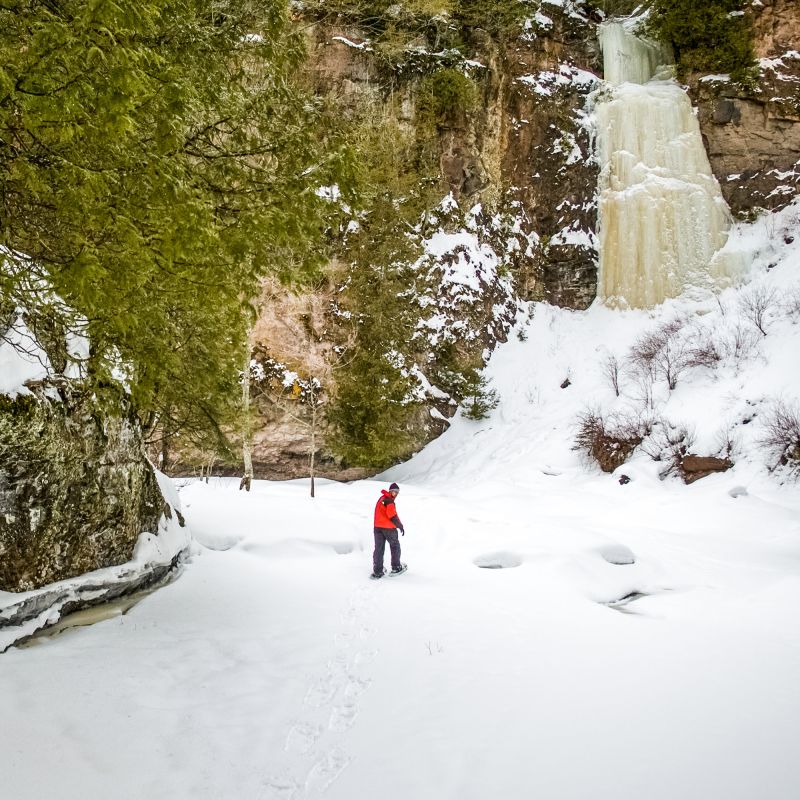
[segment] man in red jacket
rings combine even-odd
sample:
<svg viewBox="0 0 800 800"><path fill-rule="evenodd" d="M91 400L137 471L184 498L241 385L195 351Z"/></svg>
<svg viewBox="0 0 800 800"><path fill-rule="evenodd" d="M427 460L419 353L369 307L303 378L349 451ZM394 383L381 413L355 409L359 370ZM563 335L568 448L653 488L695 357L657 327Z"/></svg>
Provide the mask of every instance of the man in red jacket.
<svg viewBox="0 0 800 800"><path fill-rule="evenodd" d="M398 529L404 536L404 528L397 513L395 502L396 498L399 493L399 487L396 483L392 483L387 491L382 489L381 496L375 505L374 522L374 536L375 546L373 556L373 578L381 578L385 573L384 564L385 543L389 543L391 558L391 574L398 574L404 572L407 567L400 561L401 551L398 535Z"/></svg>

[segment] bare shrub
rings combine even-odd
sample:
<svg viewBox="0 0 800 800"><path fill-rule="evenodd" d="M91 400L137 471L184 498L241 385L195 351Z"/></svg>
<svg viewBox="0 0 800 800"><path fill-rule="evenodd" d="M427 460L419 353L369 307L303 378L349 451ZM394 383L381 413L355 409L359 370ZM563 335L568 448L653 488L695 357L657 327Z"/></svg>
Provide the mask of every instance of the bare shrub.
<svg viewBox="0 0 800 800"><path fill-rule="evenodd" d="M581 451L605 472L612 472L624 463L650 432L651 424L647 418L634 415L611 415L606 419L599 410L589 409L579 416L578 423L578 432L575 438L574 449Z"/></svg>
<svg viewBox="0 0 800 800"><path fill-rule="evenodd" d="M609 354L601 364L602 374L610 383L617 397L620 397L620 386L621 366L615 355Z"/></svg>
<svg viewBox="0 0 800 800"><path fill-rule="evenodd" d="M739 322L733 329L730 334L724 341L723 346L725 353L734 363L738 364L752 357L758 349L759 343L759 336L751 329L746 327Z"/></svg>
<svg viewBox="0 0 800 800"><path fill-rule="evenodd" d="M659 474L662 478L680 471L682 460L692 447L695 441L695 432L684 424L672 423L665 419L661 419L654 422L651 433L642 444L642 450L654 460L665 465Z"/></svg>
<svg viewBox="0 0 800 800"><path fill-rule="evenodd" d="M782 401L777 401L768 411L761 415L763 432L760 438L760 443L772 456L775 460L775 467L786 466L791 474L796 477L800 475L800 404L788 404Z"/></svg>
<svg viewBox="0 0 800 800"><path fill-rule="evenodd" d="M658 374L657 361L659 353L663 349L673 332L666 324L654 330L646 332L637 339L629 352L628 361L633 370L640 373L649 373L655 380Z"/></svg>
<svg viewBox="0 0 800 800"><path fill-rule="evenodd" d="M779 307L779 297L774 288L761 284L751 288L740 295L738 304L741 315L754 326L762 335L766 336L768 328Z"/></svg>
<svg viewBox="0 0 800 800"><path fill-rule="evenodd" d="M635 388L633 395L633 399L643 408L649 411L653 411L655 407L654 388L654 376L648 371L642 371L634 368L632 371L632 376Z"/></svg>
<svg viewBox="0 0 800 800"><path fill-rule="evenodd" d="M788 290L782 300L781 305L781 311L784 317L793 322L800 322L800 285L796 285Z"/></svg>
<svg viewBox="0 0 800 800"><path fill-rule="evenodd" d="M741 440L733 423L729 422L722 428L718 432L715 438L714 451L716 456L730 461L734 461L741 448Z"/></svg>
<svg viewBox="0 0 800 800"><path fill-rule="evenodd" d="M644 334L635 342L629 354L628 360L635 371L641 374L647 374L654 380L662 377L666 380L670 390L675 389L679 377L690 365L690 349L681 334L685 326L685 321L680 318L675 318Z"/></svg>
<svg viewBox="0 0 800 800"><path fill-rule="evenodd" d="M716 342L711 332L705 329L695 328L692 336L689 340L686 355L686 366L690 368L704 367L711 368L715 367L722 359L722 352L720 347Z"/></svg>

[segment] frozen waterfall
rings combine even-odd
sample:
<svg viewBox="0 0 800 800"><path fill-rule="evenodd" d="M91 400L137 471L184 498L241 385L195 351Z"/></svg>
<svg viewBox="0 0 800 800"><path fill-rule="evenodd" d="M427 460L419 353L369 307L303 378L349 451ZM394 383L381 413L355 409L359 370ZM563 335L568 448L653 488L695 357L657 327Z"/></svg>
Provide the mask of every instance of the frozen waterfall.
<svg viewBox="0 0 800 800"><path fill-rule="evenodd" d="M731 217L709 164L698 125L688 96L672 77L671 54L662 47L635 37L622 22L609 22L599 28L606 80L611 84L609 96L597 104L598 144L601 167L599 211L600 256L598 295L601 300L624 307L649 308L690 288L728 285L739 267L718 252L726 240Z"/></svg>

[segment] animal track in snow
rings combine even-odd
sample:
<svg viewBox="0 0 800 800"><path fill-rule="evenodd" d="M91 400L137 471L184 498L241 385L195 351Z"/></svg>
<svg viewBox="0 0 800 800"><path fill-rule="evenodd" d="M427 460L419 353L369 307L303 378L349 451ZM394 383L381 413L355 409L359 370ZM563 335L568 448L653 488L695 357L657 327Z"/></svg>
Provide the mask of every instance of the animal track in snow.
<svg viewBox="0 0 800 800"><path fill-rule="evenodd" d="M306 796L324 793L333 783L350 763L351 759L341 748L334 748L312 766L305 780L305 788Z"/></svg>
<svg viewBox="0 0 800 800"><path fill-rule="evenodd" d="M298 800L321 796L348 766L351 759L341 745L341 735L354 725L358 714L360 697L372 681L358 672L377 655L377 651L364 646L374 632L365 622L364 617L370 607L368 602L373 590L360 587L352 595L346 607L340 614L341 627L333 636L334 649L321 671L306 692L300 714L286 734L284 748L288 761L284 766L287 770L263 785L270 800Z"/></svg>
<svg viewBox="0 0 800 800"><path fill-rule="evenodd" d="M302 722L293 726L287 735L285 747L286 751L296 751L304 754L310 752L322 733L320 726L308 723Z"/></svg>

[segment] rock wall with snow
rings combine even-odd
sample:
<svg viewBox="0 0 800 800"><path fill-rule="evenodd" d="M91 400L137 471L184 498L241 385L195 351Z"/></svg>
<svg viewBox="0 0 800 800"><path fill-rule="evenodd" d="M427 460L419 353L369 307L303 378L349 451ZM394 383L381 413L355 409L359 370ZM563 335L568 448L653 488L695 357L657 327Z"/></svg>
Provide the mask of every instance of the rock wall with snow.
<svg viewBox="0 0 800 800"><path fill-rule="evenodd" d="M510 46L496 67L502 91L500 102L502 125L501 181L521 203L540 242L518 277L522 299L541 299L566 308L586 308L596 295L598 259L596 232L598 163L594 151L594 127L591 117L591 95L600 85L601 64L596 35L596 19L585 4L556 0L543 3L530 21L524 35Z"/></svg>
<svg viewBox="0 0 800 800"><path fill-rule="evenodd" d="M478 202L493 204L501 197L517 199L523 216L538 237L538 244L519 268L519 287L523 299L545 299L563 307L588 307L596 294L597 252L595 239L597 164L593 156L593 131L588 110L588 97L599 85L599 56L595 34L596 17L587 4L577 0L543 0L533 9L521 36L501 44L483 31L474 31L470 54L457 64L478 86L480 99L477 111L439 125L440 172L447 191L468 207ZM419 47L408 51L410 69L416 70L416 79L395 82L371 47L369 32L336 18L309 27L310 73L315 89L321 94L332 92L352 105L373 104L384 114L395 114L410 127L417 125L416 104L418 83L437 62L424 60L432 55Z"/></svg>
<svg viewBox="0 0 800 800"><path fill-rule="evenodd" d="M758 60L758 77L750 89L732 84L726 75L693 75L690 82L699 120L712 168L720 183L724 195L734 213L746 216L756 208L779 209L789 204L800 189L800 4L793 0L754 0L749 7L755 34L755 53Z"/></svg>

